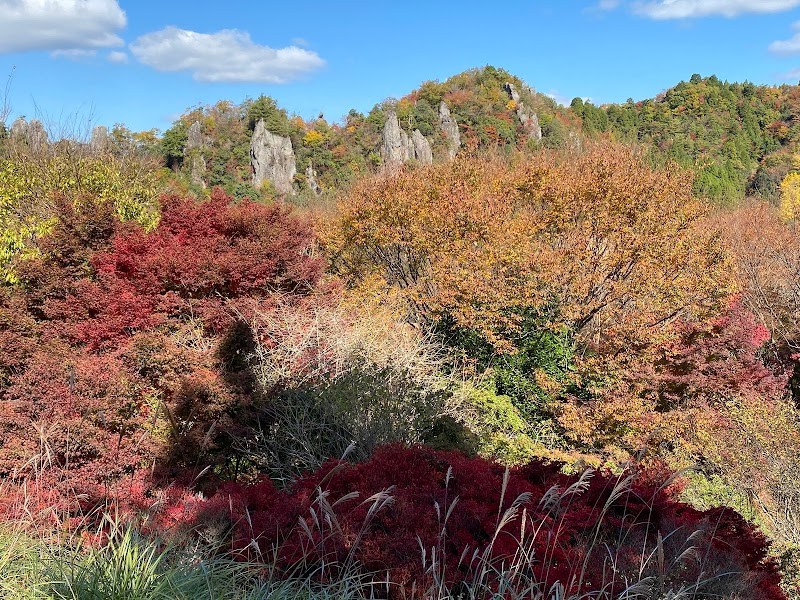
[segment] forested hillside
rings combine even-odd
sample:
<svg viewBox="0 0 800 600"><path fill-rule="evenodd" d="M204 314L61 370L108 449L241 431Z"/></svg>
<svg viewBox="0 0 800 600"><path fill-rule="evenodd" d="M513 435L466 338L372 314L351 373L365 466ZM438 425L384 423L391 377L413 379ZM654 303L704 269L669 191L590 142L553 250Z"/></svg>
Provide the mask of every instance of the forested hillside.
<svg viewBox="0 0 800 600"><path fill-rule="evenodd" d="M584 132L590 135L600 132L611 132L617 139L642 142L661 155L695 171L696 175L694 189L697 194L733 204L746 195L756 195L773 202L778 201L781 181L793 167L792 158L800 132L800 111L798 87L784 85L779 87L757 86L751 83L724 83L714 76L704 78L694 74L688 82L681 82L653 99L619 105L595 106L578 98L572 101L571 108L581 119Z"/></svg>
<svg viewBox="0 0 800 600"><path fill-rule="evenodd" d="M329 122L321 115L315 119L305 120L297 116L291 117L270 98L262 96L236 105L226 101L189 110L163 135L160 148L167 165L180 172L195 186L220 186L237 198L275 194L275 189L254 189L249 161L251 142L257 122L263 118L268 131L290 139L296 160L295 191L310 191L308 169L311 164L321 190L334 191L347 185L359 177L379 171L387 159L380 153L389 112L394 113L402 130L410 135L416 129L428 141L432 159L441 161L452 151L474 152L480 149L516 148L527 144L560 147L575 133L576 124L569 114L548 97L537 93L516 77L500 69L486 67L465 72L442 82L428 82L401 99L386 99L365 115L353 110L339 122ZM510 83L524 107L537 117L539 130L533 136L517 115L518 106L506 88ZM446 103L459 136L456 149L441 126L440 105Z"/></svg>
<svg viewBox="0 0 800 600"><path fill-rule="evenodd" d="M654 100L601 108L577 99L564 108L503 70L485 67L432 83L337 123L294 117L268 97L192 108L163 133L96 128L90 140L49 140L39 122L13 122L0 142L0 509L0 592L15 598L82 598L100 588L121 598L574 598L722 598L779 600L800 597L800 416L798 412L800 160L796 158L793 87L772 88L693 77Z"/></svg>
<svg viewBox="0 0 800 600"><path fill-rule="evenodd" d="M237 105L225 102L189 110L164 134L161 150L168 165L194 175L193 181L208 186L220 185L237 197L266 192L249 188L248 148L256 122L265 117L268 130L291 139L297 159L296 190L309 190L307 170L311 164L322 190L336 190L361 175L379 170L384 161L380 152L388 111L393 111L408 135L416 129L430 141L433 157L440 159L448 154L448 140L440 125L439 106L445 101L460 133L459 149L467 152L491 148L517 148L522 146L556 148L579 143L579 133L590 138L607 133L620 141L642 143L659 160L671 160L695 172L694 193L723 203L734 203L751 194L777 204L782 180L795 168L792 158L798 138L799 94L797 86L758 86L751 83L727 83L712 75L706 78L696 75L651 99L599 107L576 97L568 107L561 107L550 98L529 88L526 83L499 68L485 67L457 75L444 82L427 82L400 100L390 99L375 106L367 116L352 110L340 123L330 123L323 117L306 121L289 115L266 96ZM518 114L517 102L536 117L539 130L534 134ZM188 133L194 123L199 135L196 142L188 143ZM208 164L201 176L195 162L200 154ZM510 82L519 100L512 99L505 86Z"/></svg>

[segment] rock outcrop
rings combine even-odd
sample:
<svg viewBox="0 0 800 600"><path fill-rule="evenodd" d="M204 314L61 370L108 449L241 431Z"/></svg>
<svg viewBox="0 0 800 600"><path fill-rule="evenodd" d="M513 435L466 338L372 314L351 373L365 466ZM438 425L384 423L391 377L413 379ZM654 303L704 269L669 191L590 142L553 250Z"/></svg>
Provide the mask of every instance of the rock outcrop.
<svg viewBox="0 0 800 600"><path fill-rule="evenodd" d="M184 155L188 163L189 169L190 181L195 185L205 188L206 186L205 177L207 169L207 164L201 150L204 143L204 138L202 132L200 121L194 121L187 131L187 139L184 150Z"/></svg>
<svg viewBox="0 0 800 600"><path fill-rule="evenodd" d="M187 139L185 147L188 150L198 148L203 145L203 138L201 129L201 125L199 121L194 121L187 131Z"/></svg>
<svg viewBox="0 0 800 600"><path fill-rule="evenodd" d="M207 170L207 164L203 155L198 152L188 154L189 172L191 184L204 188L207 188L205 177Z"/></svg>
<svg viewBox="0 0 800 600"><path fill-rule="evenodd" d="M524 129L528 136L538 141L542 139L542 130L538 119L538 115L533 111L525 107L518 92L512 83L506 82L504 87L510 98L516 104L516 113Z"/></svg>
<svg viewBox="0 0 800 600"><path fill-rule="evenodd" d="M48 135L41 121L34 119L29 123L22 117L18 117L12 124L10 130L10 138L17 143L27 144L29 148L36 150L40 150L47 146L48 140Z"/></svg>
<svg viewBox="0 0 800 600"><path fill-rule="evenodd" d="M313 167L313 163L310 161L305 170L306 180L309 189L316 195L320 195L322 190L317 181L316 180L316 172Z"/></svg>
<svg viewBox="0 0 800 600"><path fill-rule="evenodd" d="M415 129L412 134L411 138L413 147L414 157L420 164L430 165L433 161L433 156L431 146L429 142L418 129Z"/></svg>
<svg viewBox="0 0 800 600"><path fill-rule="evenodd" d="M19 117L11 124L10 135L11 139L20 142L27 143L28 124L24 117Z"/></svg>
<svg viewBox="0 0 800 600"><path fill-rule="evenodd" d="M34 119L27 125L27 142L29 147L36 150L41 150L47 145L48 139L48 135L41 121Z"/></svg>
<svg viewBox="0 0 800 600"><path fill-rule="evenodd" d="M274 134L267 129L263 119L257 122L251 141L250 152L254 187L260 188L265 181L270 181L279 194L293 194L293 182L296 171L296 161L290 138Z"/></svg>
<svg viewBox="0 0 800 600"><path fill-rule="evenodd" d="M447 141L447 150L449 159L453 161L461 145L460 132L458 124L451 115L449 107L444 101L441 101L438 109L440 129L444 134Z"/></svg>
<svg viewBox="0 0 800 600"><path fill-rule="evenodd" d="M104 126L98 125L93 128L89 143L89 148L91 152L97 154L105 152L108 148L109 144L109 139L108 128Z"/></svg>
<svg viewBox="0 0 800 600"><path fill-rule="evenodd" d="M390 110L383 132L383 143L381 149L381 155L385 167L392 169L412 160L416 160L423 164L432 164L432 152L430 144L420 131L415 129L410 137L400 126L396 113Z"/></svg>
<svg viewBox="0 0 800 600"><path fill-rule="evenodd" d="M413 146L407 134L400 126L396 113L390 111L383 132L383 141L381 149L381 156L383 160L383 164L388 168L394 168L410 160L413 156Z"/></svg>

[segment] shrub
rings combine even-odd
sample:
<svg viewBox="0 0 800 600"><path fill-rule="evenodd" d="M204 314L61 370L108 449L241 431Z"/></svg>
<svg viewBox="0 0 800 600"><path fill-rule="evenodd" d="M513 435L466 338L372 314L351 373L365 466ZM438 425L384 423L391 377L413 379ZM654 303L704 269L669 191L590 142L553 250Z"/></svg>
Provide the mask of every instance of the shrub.
<svg viewBox="0 0 800 600"><path fill-rule="evenodd" d="M466 592L468 597L485 598L505 589L504 597L534 597L560 588L565 598L587 594L599 598L629 597L635 591L658 598L676 592L695 599L712 596L778 600L784 597L778 586L777 566L768 557L766 539L734 512L718 508L703 513L673 500L666 486L630 471L618 477L589 471L573 478L559 473L559 466L535 462L510 472L488 461L445 452L390 446L378 451L369 462L358 465L331 463L298 481L288 492L278 492L268 480L251 487L224 486L206 509L228 513L234 528L233 547L241 556L271 560L291 572L314 572L323 580L337 578L337 570L356 561L378 581L389 581L389 596L399 598L419 590L424 597L442 597L447 593Z"/></svg>
<svg viewBox="0 0 800 600"><path fill-rule="evenodd" d="M455 410L448 402L447 383L439 373L441 353L432 340L407 324L401 322L388 310L350 307L346 305L317 305L298 310L280 302L276 310L256 313L249 324L255 345L251 360L259 394L274 398L263 407L264 430L245 450L262 468L278 479L288 479L317 468L331 457L347 456L357 460L366 460L377 446L391 442L420 443L428 436L437 418Z"/></svg>
<svg viewBox="0 0 800 600"><path fill-rule="evenodd" d="M64 501L71 509L90 509L115 498L130 502L137 493L151 493L143 482L150 475L191 479L200 471L223 477L239 477L247 460L230 452L235 442L253 435L255 392L246 355L251 337L242 327L249 315L276 310L278 298L291 299L295 311L326 295L318 290L325 262L315 254L311 222L292 215L289 208L244 202L237 204L218 191L204 204L172 196L163 198L163 215L153 232L133 223L121 223L112 206L94 197L62 203L57 224L40 242L41 255L18 263L19 286L5 290L0 303L0 343L7 352L0 363L0 475L18 480L34 476L45 503Z"/></svg>
<svg viewBox="0 0 800 600"><path fill-rule="evenodd" d="M159 211L157 198L162 186L158 173L158 165L143 156L128 155L120 157L108 152L95 153L74 142L63 141L37 149L18 144L9 144L0 156L0 276L7 284L18 281L12 262L19 257L33 257L39 254L37 240L52 229L60 216L63 200L77 204L90 197L93 202L109 204L120 220L135 222L150 230L158 223Z"/></svg>

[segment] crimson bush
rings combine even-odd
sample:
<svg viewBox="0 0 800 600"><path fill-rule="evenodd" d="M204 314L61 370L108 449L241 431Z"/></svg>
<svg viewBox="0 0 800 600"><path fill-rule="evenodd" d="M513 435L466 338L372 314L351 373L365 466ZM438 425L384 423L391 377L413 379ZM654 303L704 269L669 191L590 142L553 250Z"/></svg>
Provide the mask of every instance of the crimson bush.
<svg viewBox="0 0 800 600"><path fill-rule="evenodd" d="M202 469L219 477L236 479L246 467L229 449L257 425L251 406L259 401L250 385L246 361L249 313L273 311L279 296L282 310L297 310L326 296L319 291L325 263L314 251L313 223L279 204L236 203L217 190L205 202L174 196L162 197L162 217L157 229L148 232L135 224L122 224L108 207L89 198L60 202L58 223L40 243L41 256L16 264L21 285L1 290L0 307L0 478L21 482L34 476L47 493L46 505L52 504L54 492L85 507L115 498L129 499L151 473L169 480L191 478Z"/></svg>
<svg viewBox="0 0 800 600"><path fill-rule="evenodd" d="M449 589L476 585L481 561L474 557L484 555L491 564L510 566L521 547L527 548L530 558L517 568L546 591L559 581L571 595L604 590L608 598L618 597L632 582L645 580L662 591L688 586L699 597L728 597L782 600L775 562L767 558L767 540L733 511L723 509L701 512L675 500L668 489L651 481L643 474L630 478L599 473L581 477L564 475L558 465L535 462L512 471L504 488L504 468L487 460L417 447L386 446L368 462L356 465L333 462L299 480L289 491L278 491L267 479L253 486L225 485L205 507L206 517L223 513L233 522L233 549L246 558L274 559L289 573L320 568L331 577L353 557L367 570L400 586L390 592L398 597L434 584L434 572L423 564L423 549L430 561L434 551L441 562L437 568ZM393 500L372 516L366 499L388 490ZM502 514L521 497L517 518L498 526ZM497 579L482 582L497 587Z"/></svg>

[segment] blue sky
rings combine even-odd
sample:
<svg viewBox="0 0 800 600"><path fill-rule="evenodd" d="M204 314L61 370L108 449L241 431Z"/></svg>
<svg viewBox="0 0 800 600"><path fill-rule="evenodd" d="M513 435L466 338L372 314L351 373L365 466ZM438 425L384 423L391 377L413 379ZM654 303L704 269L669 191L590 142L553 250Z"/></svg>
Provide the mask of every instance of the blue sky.
<svg viewBox="0 0 800 600"><path fill-rule="evenodd" d="M351 107L364 112L385 98L403 96L426 80L442 80L465 69L489 64L507 69L537 89L567 103L576 95L601 103L649 98L695 73L762 84L797 83L800 78L800 0L507 0L503 2L357 2L236 0L219 1L87 0L0 0L0 79L9 83L7 95L0 85L0 111L6 96L11 109L8 122L19 115L41 119L56 133L85 133L92 125L122 123L134 130L165 129L187 108L224 99L237 102L266 93L291 112L310 119L322 111L330 121L339 120Z"/></svg>

